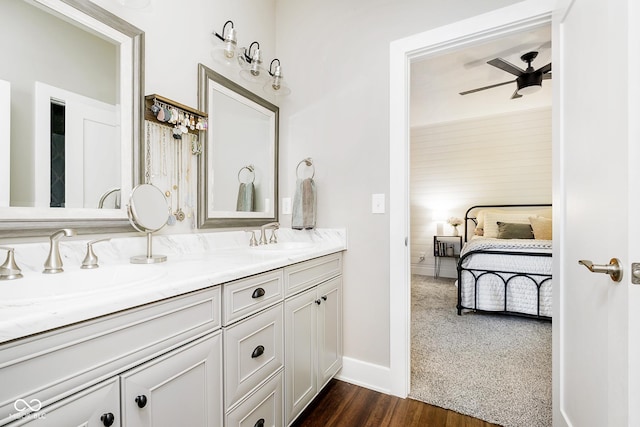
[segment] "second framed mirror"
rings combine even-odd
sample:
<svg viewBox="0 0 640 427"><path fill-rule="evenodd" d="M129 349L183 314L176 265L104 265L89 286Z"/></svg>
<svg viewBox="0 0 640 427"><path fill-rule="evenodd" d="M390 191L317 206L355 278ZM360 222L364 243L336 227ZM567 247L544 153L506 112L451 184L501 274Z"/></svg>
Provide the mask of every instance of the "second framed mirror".
<svg viewBox="0 0 640 427"><path fill-rule="evenodd" d="M205 133L204 148L199 164L198 197L198 226L202 228L258 226L278 219L278 136L279 108L200 63L199 68L199 109L208 113L209 125Z"/></svg>

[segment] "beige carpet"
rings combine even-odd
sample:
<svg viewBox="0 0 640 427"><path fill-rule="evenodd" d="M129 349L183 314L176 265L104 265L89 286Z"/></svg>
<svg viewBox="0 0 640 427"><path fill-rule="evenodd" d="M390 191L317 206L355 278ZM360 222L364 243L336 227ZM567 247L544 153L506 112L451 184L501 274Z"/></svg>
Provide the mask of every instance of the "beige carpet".
<svg viewBox="0 0 640 427"><path fill-rule="evenodd" d="M551 394L551 322L507 316L468 313L458 316L456 311L457 291L453 279L433 279L429 276L413 275L412 280L412 381L410 397L507 427L546 427L552 425Z"/></svg>

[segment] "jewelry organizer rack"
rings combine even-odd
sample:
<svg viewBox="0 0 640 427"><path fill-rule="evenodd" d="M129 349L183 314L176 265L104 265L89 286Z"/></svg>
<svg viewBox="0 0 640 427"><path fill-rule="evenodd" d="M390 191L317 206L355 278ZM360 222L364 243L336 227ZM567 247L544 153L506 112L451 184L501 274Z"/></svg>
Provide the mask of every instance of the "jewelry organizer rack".
<svg viewBox="0 0 640 427"><path fill-rule="evenodd" d="M200 132L207 129L207 114L158 95L147 95L145 99L145 165L144 178L146 183L152 184L161 189L167 199L169 207L168 211L167 224L171 226L186 220L191 228L195 228L196 197L197 183L197 157L202 151L202 146L200 140Z"/></svg>
<svg viewBox="0 0 640 427"><path fill-rule="evenodd" d="M208 125L207 121L208 115L204 112L192 108L156 94L145 96L145 120L147 120L168 126L174 125L175 128L179 129L184 133L192 133L197 135L200 130L206 130Z"/></svg>

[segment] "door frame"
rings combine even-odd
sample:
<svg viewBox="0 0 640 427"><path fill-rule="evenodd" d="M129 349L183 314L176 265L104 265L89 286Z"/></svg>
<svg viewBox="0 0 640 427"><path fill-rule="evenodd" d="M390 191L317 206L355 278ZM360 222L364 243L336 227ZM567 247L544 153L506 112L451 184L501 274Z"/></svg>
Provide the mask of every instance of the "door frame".
<svg viewBox="0 0 640 427"><path fill-rule="evenodd" d="M390 45L390 194L389 207L390 235L389 262L390 334L389 341L390 349L389 392L404 399L410 391L411 349L410 333L411 307L409 215L409 112L410 68L411 62L510 34L552 23L553 0L528 0L516 4L422 33L394 41Z"/></svg>

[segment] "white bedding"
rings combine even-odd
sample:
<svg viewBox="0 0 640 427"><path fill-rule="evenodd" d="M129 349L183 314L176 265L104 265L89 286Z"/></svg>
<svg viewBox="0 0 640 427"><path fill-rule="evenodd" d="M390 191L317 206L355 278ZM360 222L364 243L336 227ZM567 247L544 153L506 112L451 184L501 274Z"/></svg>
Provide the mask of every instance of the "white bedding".
<svg viewBox="0 0 640 427"><path fill-rule="evenodd" d="M534 315L538 315L538 291L535 282L526 277L515 277L510 279L514 274L505 272L520 272L527 273L540 284L546 277L541 275L550 275L552 270L552 258L548 256L539 256L500 254L474 254L464 258L465 253L476 250L490 250L535 253L551 253L552 245L551 240L521 239L503 239L476 237L466 243L461 253L462 266L473 271L461 271L461 282L457 284L461 289L461 304L463 308L473 308L489 311L505 311L505 285L504 280L508 280L507 293L507 311ZM548 279L540 286L540 315L548 317L552 316L552 280ZM473 274L478 278L477 293L477 306L476 299L475 281ZM483 270L488 270L496 272L484 274Z"/></svg>

